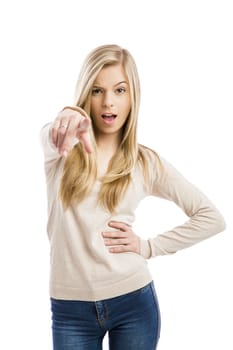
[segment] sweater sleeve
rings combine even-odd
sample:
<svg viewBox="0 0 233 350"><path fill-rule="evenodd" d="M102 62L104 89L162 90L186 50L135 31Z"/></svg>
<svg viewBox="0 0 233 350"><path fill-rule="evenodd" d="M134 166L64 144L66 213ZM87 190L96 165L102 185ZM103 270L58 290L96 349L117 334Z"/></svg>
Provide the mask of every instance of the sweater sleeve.
<svg viewBox="0 0 233 350"><path fill-rule="evenodd" d="M41 144L43 149L44 155L45 163L51 161L59 159L61 157L58 152L56 147L53 145L50 132L52 123L48 123L41 129L40 136Z"/></svg>
<svg viewBox="0 0 233 350"><path fill-rule="evenodd" d="M41 130L40 135L41 143L44 155L44 166L46 177L47 185L49 186L53 181L54 183L55 176L57 173L58 169L63 166L64 161L64 157L61 156L58 151L56 147L53 145L51 137L51 127L52 123L47 123Z"/></svg>
<svg viewBox="0 0 233 350"><path fill-rule="evenodd" d="M180 250L191 246L216 234L224 230L225 228L225 222L221 214L213 204L201 191L188 181L169 163L162 159L162 164L164 175L159 179L153 181L151 186L150 195L157 196L172 201L182 209L189 219L184 223L168 231L147 240L141 240L141 254L146 258L157 257L155 256L172 254Z"/></svg>

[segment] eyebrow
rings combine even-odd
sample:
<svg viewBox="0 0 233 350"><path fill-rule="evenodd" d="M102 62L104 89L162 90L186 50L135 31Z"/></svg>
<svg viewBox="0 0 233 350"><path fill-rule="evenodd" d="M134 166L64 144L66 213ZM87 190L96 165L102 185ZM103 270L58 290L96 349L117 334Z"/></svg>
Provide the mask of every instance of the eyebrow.
<svg viewBox="0 0 233 350"><path fill-rule="evenodd" d="M114 85L115 86L119 85L123 83L128 84L128 82L126 81L122 81Z"/></svg>
<svg viewBox="0 0 233 350"><path fill-rule="evenodd" d="M122 81L117 83L113 86L115 87L119 85L124 83L127 84L129 83L126 81ZM94 84L93 87L101 87L101 84L98 84L98 82Z"/></svg>

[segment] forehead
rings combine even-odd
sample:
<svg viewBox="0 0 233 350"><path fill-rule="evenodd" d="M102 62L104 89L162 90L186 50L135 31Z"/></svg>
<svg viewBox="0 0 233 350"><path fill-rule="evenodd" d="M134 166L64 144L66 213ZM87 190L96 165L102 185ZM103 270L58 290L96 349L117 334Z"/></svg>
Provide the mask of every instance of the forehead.
<svg viewBox="0 0 233 350"><path fill-rule="evenodd" d="M96 78L94 84L102 86L113 86L120 82L124 81L128 82L128 80L124 69L122 65L120 64L116 64L118 65L112 65L106 66L103 68L102 69Z"/></svg>

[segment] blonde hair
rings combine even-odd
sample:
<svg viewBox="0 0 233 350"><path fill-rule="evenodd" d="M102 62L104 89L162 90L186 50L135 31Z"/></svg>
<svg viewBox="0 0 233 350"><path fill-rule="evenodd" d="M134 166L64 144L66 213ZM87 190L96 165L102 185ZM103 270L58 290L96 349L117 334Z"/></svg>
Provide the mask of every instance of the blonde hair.
<svg viewBox="0 0 233 350"><path fill-rule="evenodd" d="M82 108L91 118L90 101L92 88L95 81L102 68L110 65L121 64L125 71L129 83L131 102L131 109L123 129L122 139L120 144L119 149L109 162L107 173L102 177L101 186L98 199L101 204L112 213L126 191L130 183L132 170L139 160L146 177L147 167L145 153L145 148L137 144L137 123L140 99L140 84L136 65L132 56L127 50L115 45L105 45L96 48L87 57L82 67L76 87L75 97L75 105ZM86 153L81 143L77 144L70 153L65 162L61 185L60 193L64 208L66 208L73 203L79 203L90 193L97 178L96 149L95 137L93 127L90 131L94 151L90 154Z"/></svg>

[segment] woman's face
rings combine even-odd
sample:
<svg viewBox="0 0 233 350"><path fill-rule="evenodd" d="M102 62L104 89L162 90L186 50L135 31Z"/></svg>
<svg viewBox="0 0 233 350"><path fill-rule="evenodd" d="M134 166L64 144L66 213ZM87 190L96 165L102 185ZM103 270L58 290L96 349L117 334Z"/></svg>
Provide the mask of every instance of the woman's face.
<svg viewBox="0 0 233 350"><path fill-rule="evenodd" d="M101 136L112 135L118 136L121 134L121 130L129 114L131 107L131 103L129 85L127 78L122 65L118 64L104 67L100 72L94 82L91 94L91 115L95 132L97 138Z"/></svg>

